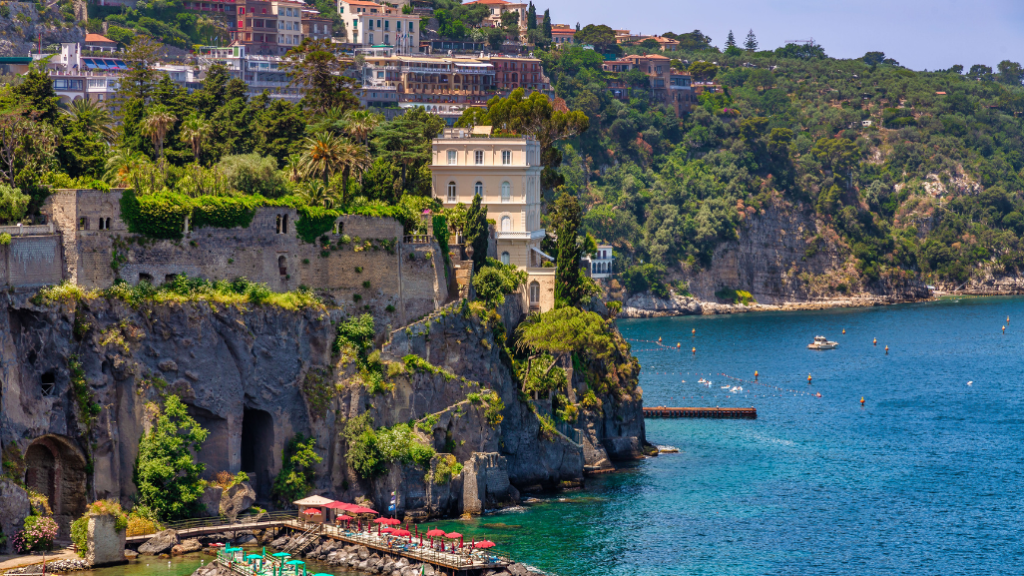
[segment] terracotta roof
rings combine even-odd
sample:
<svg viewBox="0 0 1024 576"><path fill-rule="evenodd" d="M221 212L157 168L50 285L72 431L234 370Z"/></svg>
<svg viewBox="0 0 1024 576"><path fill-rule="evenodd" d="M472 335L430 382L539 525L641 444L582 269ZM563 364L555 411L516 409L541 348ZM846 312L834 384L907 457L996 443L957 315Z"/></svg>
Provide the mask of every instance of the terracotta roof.
<svg viewBox="0 0 1024 576"><path fill-rule="evenodd" d="M340 0L343 2L350 5L363 6L372 6L380 8L384 7L380 4L374 2L363 0Z"/></svg>
<svg viewBox="0 0 1024 576"><path fill-rule="evenodd" d="M650 59L667 60L671 60L668 57L657 54L651 54L646 56L646 58Z"/></svg>
<svg viewBox="0 0 1024 576"><path fill-rule="evenodd" d="M494 5L506 5L511 3L504 0L475 0L466 4L473 4Z"/></svg>
<svg viewBox="0 0 1024 576"><path fill-rule="evenodd" d="M85 43L95 43L99 42L112 43L117 43L99 34L88 33L85 38Z"/></svg>

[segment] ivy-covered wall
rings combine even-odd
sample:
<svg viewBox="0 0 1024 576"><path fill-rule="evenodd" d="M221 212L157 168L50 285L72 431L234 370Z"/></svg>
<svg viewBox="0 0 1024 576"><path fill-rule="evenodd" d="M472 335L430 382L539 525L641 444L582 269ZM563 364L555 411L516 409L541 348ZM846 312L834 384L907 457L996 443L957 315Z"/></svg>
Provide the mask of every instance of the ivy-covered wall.
<svg viewBox="0 0 1024 576"><path fill-rule="evenodd" d="M143 279L158 285L170 276L181 274L213 280L242 277L267 284L272 291L281 292L308 287L334 298L336 306L388 316L396 326L430 311L448 298L440 251L436 244L403 245L404 224L394 218L345 214L319 209L295 208L282 201L266 202L260 198L190 198L171 194L136 196L130 192L62 191L50 199L46 208L64 237L65 252L70 253L65 276L86 289L105 288L119 279L134 284ZM83 218L88 221L88 230L77 229Z"/></svg>

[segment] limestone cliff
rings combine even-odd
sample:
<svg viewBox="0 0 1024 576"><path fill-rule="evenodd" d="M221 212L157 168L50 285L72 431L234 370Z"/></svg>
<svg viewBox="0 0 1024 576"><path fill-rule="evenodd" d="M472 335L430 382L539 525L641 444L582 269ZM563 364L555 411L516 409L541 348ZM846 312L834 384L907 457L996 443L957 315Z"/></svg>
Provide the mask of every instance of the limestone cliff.
<svg viewBox="0 0 1024 576"><path fill-rule="evenodd" d="M41 16L35 4L24 2L4 2L7 13L0 15L0 56L27 56L30 51L36 50L40 41L44 48L53 44L68 43L84 43L86 32L84 28L65 20L64 15L58 12L58 6L52 5Z"/></svg>
<svg viewBox="0 0 1024 576"><path fill-rule="evenodd" d="M549 488L582 480L585 465L606 466L609 459L638 457L645 443L639 393L633 372L628 395L602 398L600 409L585 411L571 437L543 429L539 414L550 414L550 402L523 399L498 343L503 329L511 331L523 315L512 298L499 317L465 313L456 305L441 309L417 323L393 332L381 356L388 363L391 389L370 391L346 359L332 352L336 323L343 313L316 307L292 311L268 305L231 305L208 301L129 302L95 295L53 303L34 303L28 295L4 294L0 296L0 400L0 438L5 454L24 454L24 480L29 487L48 496L59 522L66 527L93 499L114 498L128 504L135 489L131 478L140 440L165 395L177 394L210 435L197 459L206 464L209 478L220 471L248 471L260 502L268 502L286 443L298 433L314 437L323 461L317 468L317 492L351 501L364 496L384 508L392 490L399 493L398 511L418 517L461 513L470 484L482 506L516 500L519 492L501 486ZM418 433L439 452L430 471L395 461L381 477L364 481L346 463L347 447L341 432L348 420L369 412L374 428L419 420ZM443 453L452 453L459 462L481 461L450 480L430 481ZM469 395L486 389L496 392L504 404L499 424L489 404Z"/></svg>
<svg viewBox="0 0 1024 576"><path fill-rule="evenodd" d="M742 310L716 296L724 289L748 291L757 303L773 307L813 304L860 305L918 300L930 296L923 282L906 273L894 272L873 280L858 272L856 256L828 221L817 216L810 210L775 197L758 210L750 207L741 212L742 220L736 239L720 243L714 251L710 265L704 267L682 263L678 269L669 271L668 280L684 282L693 298L672 294L664 299L645 294L627 295L623 310L624 316L633 317L720 313Z"/></svg>

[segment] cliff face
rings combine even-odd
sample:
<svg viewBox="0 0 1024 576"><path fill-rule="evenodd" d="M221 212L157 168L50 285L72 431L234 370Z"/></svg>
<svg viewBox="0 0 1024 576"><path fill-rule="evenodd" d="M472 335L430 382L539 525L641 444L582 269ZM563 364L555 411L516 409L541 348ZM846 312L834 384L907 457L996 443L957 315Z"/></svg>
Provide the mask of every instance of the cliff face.
<svg viewBox="0 0 1024 576"><path fill-rule="evenodd" d="M684 280L694 298L671 295L666 299L644 294L635 294L624 302L623 315L629 317L724 313L746 309L722 302L715 294L723 289L742 290L750 293L758 304L774 307L780 306L833 303L865 304L898 302L926 298L930 295L922 281L896 274L871 281L858 271L850 248L828 223L810 211L780 199L773 199L757 213L752 208L744 213L737 239L721 243L714 251L710 266L701 268L683 265L680 270L670 272L670 278Z"/></svg>
<svg viewBox="0 0 1024 576"><path fill-rule="evenodd" d="M281 468L283 447L298 432L315 438L324 461L318 466L317 492L348 500L364 496L385 508L391 491L399 491L399 510L426 516L462 512L464 482L500 487L502 472L514 487L554 487L563 482L580 480L589 461L636 457L644 442L639 398L605 399L602 409L580 419L584 439L543 432L539 417L551 403L523 401L498 344L501 324L449 307L392 334L381 359L413 368L388 375L394 389L372 395L345 360L331 353L338 313L317 309L290 311L270 306L234 306L208 302L143 302L133 308L121 300L93 297L61 304L36 305L24 296L0 294L0 380L2 384L0 435L5 461L13 454L25 455L24 478L29 487L49 496L59 520L66 526L94 499L115 498L127 504L135 490L131 478L140 440L165 395L177 394L210 435L198 457L210 477L222 470L248 472L261 502L269 501L273 478ZM427 471L413 465L391 464L386 475L369 481L359 478L346 462L347 445L340 433L348 419L370 412L375 428L431 417L422 440L466 463L477 453L494 454L496 464L437 485L426 479ZM486 388L497 392L505 405L499 425L489 422L486 403L470 401L468 395ZM510 298L504 328L514 327L522 315ZM422 357L430 364L403 361L410 354ZM88 405L98 404L98 415L89 417ZM502 494L490 494L488 501L501 500Z"/></svg>
<svg viewBox="0 0 1024 576"><path fill-rule="evenodd" d="M31 50L35 50L40 41L38 36L42 35L41 43L44 48L52 44L69 43L84 43L86 32L84 28L72 25L63 21L55 6L47 10L45 19L40 17L35 4L24 2L9 2L5 4L9 11L9 16L0 18L0 56L26 56Z"/></svg>

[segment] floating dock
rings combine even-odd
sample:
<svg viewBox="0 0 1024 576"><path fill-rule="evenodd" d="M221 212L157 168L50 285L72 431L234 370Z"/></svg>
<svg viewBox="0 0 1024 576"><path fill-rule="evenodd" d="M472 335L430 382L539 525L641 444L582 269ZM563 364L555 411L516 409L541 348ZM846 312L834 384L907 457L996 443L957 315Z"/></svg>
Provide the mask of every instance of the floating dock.
<svg viewBox="0 0 1024 576"><path fill-rule="evenodd" d="M748 408L691 407L660 407L643 407L643 414L645 418L703 418L726 419L757 419L756 409L752 407Z"/></svg>

